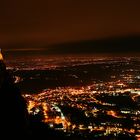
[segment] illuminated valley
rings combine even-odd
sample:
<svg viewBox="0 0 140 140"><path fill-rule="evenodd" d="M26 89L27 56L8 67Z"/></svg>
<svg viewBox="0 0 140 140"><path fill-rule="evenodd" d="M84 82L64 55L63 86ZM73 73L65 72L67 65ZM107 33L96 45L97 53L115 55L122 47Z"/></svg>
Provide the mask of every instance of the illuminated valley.
<svg viewBox="0 0 140 140"><path fill-rule="evenodd" d="M43 123L48 126L50 130L58 131L63 133L67 137L75 137L88 139L97 138L115 138L124 137L128 139L131 138L140 139L140 58L130 57L131 58L125 57L114 57L116 58L108 57L71 57L61 58L56 62L57 57L45 59L45 58L33 60L22 63L21 60L16 60L12 62L11 66L9 61L6 62L9 64L9 71L14 71L15 79L15 83L20 87L24 97L27 101L28 109L29 114L35 118L37 118ZM16 69L13 69L13 65L16 65ZM34 65L31 65L32 61Z"/></svg>
<svg viewBox="0 0 140 140"><path fill-rule="evenodd" d="M76 89L68 87L66 88L58 88L53 90L49 89L39 94L35 95L29 95L27 94L23 96L27 99L28 105L28 111L33 115L37 115L41 112L43 112L43 119L42 121L49 124L51 128L52 128L70 133L75 133L87 132L87 129L91 133L96 131L102 133L99 135L106 135L113 134L115 135L120 134L124 134L135 135L136 132L136 137L140 137L140 123L139 125L140 117L140 113L139 104L137 101L138 98L140 98L140 89L122 89L122 83L120 83L117 89L110 89L111 83L102 84L103 90L94 90L101 86L97 84L85 87L81 87L81 89ZM68 112L67 109L71 109ZM130 119L126 121L126 119ZM71 118L76 117L78 118ZM77 114L75 114L78 113L78 117Z"/></svg>

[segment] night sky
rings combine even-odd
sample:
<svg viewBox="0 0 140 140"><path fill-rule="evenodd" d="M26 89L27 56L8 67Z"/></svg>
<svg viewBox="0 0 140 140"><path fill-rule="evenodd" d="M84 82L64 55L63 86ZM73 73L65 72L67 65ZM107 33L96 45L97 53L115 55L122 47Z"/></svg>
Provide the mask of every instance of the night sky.
<svg viewBox="0 0 140 140"><path fill-rule="evenodd" d="M37 0L5 0L0 2L0 44L1 48L7 49L14 48L18 46L19 49L26 48L38 48L42 46L45 46L57 44L77 41L90 40L100 40L100 39L133 35L140 35L140 0Z"/></svg>

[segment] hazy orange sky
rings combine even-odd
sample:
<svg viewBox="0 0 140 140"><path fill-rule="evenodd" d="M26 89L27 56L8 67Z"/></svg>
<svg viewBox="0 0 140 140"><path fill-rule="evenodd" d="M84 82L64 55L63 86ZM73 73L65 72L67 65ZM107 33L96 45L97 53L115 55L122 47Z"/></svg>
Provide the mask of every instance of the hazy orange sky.
<svg viewBox="0 0 140 140"><path fill-rule="evenodd" d="M80 40L84 40L105 38L115 36L120 36L140 34L140 0L37 0L5 0L0 3L0 45L2 46L18 44L28 44L32 46L39 46L49 44L54 44L73 41Z"/></svg>

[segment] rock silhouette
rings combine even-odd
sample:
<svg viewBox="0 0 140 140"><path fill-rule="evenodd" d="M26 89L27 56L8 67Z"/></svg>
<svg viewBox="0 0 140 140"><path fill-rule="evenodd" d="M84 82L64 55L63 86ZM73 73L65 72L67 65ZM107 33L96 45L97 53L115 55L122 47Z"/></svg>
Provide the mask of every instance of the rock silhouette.
<svg viewBox="0 0 140 140"><path fill-rule="evenodd" d="M3 139L10 137L10 139L16 138L20 139L20 137L26 137L28 134L28 115L26 107L26 103L24 99L21 95L20 92L14 83L14 79L13 78L6 69L6 67L3 61L3 58L1 53L0 52L1 57L0 58L0 134Z"/></svg>

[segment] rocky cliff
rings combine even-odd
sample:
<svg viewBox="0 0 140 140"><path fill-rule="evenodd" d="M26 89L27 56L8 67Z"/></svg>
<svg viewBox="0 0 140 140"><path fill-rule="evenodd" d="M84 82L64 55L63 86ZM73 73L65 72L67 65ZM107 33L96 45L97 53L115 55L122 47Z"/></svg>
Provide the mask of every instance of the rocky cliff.
<svg viewBox="0 0 140 140"><path fill-rule="evenodd" d="M24 99L21 95L20 92L14 83L13 77L12 77L6 69L6 67L3 60L2 54L0 52L0 129L1 137L2 135L5 140L8 137L12 138L11 139L15 138L26 137L28 133L28 114L26 108L26 103Z"/></svg>

